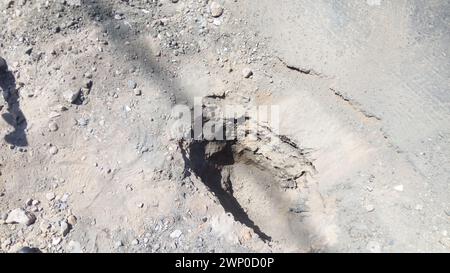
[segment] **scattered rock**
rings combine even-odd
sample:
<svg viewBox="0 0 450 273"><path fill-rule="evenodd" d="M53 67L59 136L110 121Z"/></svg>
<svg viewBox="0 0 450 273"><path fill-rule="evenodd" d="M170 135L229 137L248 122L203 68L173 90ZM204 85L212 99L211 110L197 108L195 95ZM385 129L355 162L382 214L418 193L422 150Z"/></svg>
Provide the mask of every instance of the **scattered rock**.
<svg viewBox="0 0 450 273"><path fill-rule="evenodd" d="M142 95L142 91L138 89L136 89L135 88L134 93L136 96L141 96Z"/></svg>
<svg viewBox="0 0 450 273"><path fill-rule="evenodd" d="M253 71L249 68L244 68L242 72L242 73L244 77L245 78L249 78L253 75Z"/></svg>
<svg viewBox="0 0 450 273"><path fill-rule="evenodd" d="M8 215L6 222L8 224L23 224L28 226L33 224L36 220L36 218L33 214L26 211L20 208L19 208L12 210Z"/></svg>
<svg viewBox="0 0 450 273"><path fill-rule="evenodd" d="M59 128L56 122L50 122L48 126L50 131L53 132L57 131Z"/></svg>
<svg viewBox="0 0 450 273"><path fill-rule="evenodd" d="M367 205L366 208L367 212L373 212L375 209L376 208L372 205Z"/></svg>
<svg viewBox="0 0 450 273"><path fill-rule="evenodd" d="M58 237L54 237L52 240L52 244L55 246L61 243L62 239L63 238Z"/></svg>
<svg viewBox="0 0 450 273"><path fill-rule="evenodd" d="M139 244L139 240L138 239L134 239L131 243L133 244L131 245L138 245Z"/></svg>
<svg viewBox="0 0 450 273"><path fill-rule="evenodd" d="M404 190L404 186L402 185L398 185L394 187L394 191L395 190L399 192L403 192Z"/></svg>
<svg viewBox="0 0 450 273"><path fill-rule="evenodd" d="M60 222L60 232L62 236L66 236L69 232L70 231L70 227L68 223L65 220Z"/></svg>
<svg viewBox="0 0 450 273"><path fill-rule="evenodd" d="M48 151L50 151L48 152L52 155L56 155L58 152L59 151L57 147L55 146L51 146Z"/></svg>
<svg viewBox="0 0 450 273"><path fill-rule="evenodd" d="M85 92L88 94L93 85L93 81L91 80L87 80L89 81L84 82L83 87Z"/></svg>
<svg viewBox="0 0 450 273"><path fill-rule="evenodd" d="M81 89L79 89L75 91L66 91L63 96L66 101L72 104L76 102L80 95L81 91Z"/></svg>
<svg viewBox="0 0 450 273"><path fill-rule="evenodd" d="M72 226L73 226L77 223L77 219L74 215L70 215L67 219L67 222Z"/></svg>
<svg viewBox="0 0 450 273"><path fill-rule="evenodd" d="M179 230L177 230L173 231L170 235L170 238L179 238L182 234L183 233Z"/></svg>
<svg viewBox="0 0 450 273"><path fill-rule="evenodd" d="M86 72L84 75L84 77L88 79L92 79L93 75L91 72Z"/></svg>
<svg viewBox="0 0 450 273"><path fill-rule="evenodd" d="M56 196L55 195L53 192L49 192L51 193L47 193L46 196L47 200L51 201L55 199Z"/></svg>
<svg viewBox="0 0 450 273"><path fill-rule="evenodd" d="M214 17L220 17L223 13L223 7L218 3L214 1L213 1L210 6L211 14Z"/></svg>
<svg viewBox="0 0 450 273"><path fill-rule="evenodd" d="M136 81L130 80L128 82L128 87L131 89L136 89L137 87L137 83L135 82Z"/></svg>
<svg viewBox="0 0 450 273"><path fill-rule="evenodd" d="M83 127L88 125L89 121L88 119L82 118L78 118L80 119L76 120L77 125L81 126Z"/></svg>
<svg viewBox="0 0 450 273"><path fill-rule="evenodd" d="M25 50L25 54L30 55L31 55L32 51L33 51L33 47L29 47Z"/></svg>

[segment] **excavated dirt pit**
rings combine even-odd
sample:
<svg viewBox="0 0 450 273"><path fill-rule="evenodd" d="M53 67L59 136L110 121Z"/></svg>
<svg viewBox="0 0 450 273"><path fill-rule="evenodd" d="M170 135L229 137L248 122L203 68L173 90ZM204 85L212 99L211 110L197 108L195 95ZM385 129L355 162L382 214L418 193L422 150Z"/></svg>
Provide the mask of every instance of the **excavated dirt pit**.
<svg viewBox="0 0 450 273"><path fill-rule="evenodd" d="M309 161L304 160L302 151L286 138L282 138L279 147L267 149L268 144L262 136L250 144L245 141L194 141L182 144L182 150L186 165L186 175L196 175L216 197L227 213L232 214L235 220L245 225L251 229L263 240L271 244L283 244L284 249L297 250L305 250L309 239L308 233L303 223L303 219L308 212L306 204L307 198L307 191L302 190L306 187L306 174L314 168ZM300 168L287 163L295 157L304 163L294 176L288 176L293 173L292 168ZM292 154L284 153L286 149L290 150ZM253 145L259 146L256 149Z"/></svg>

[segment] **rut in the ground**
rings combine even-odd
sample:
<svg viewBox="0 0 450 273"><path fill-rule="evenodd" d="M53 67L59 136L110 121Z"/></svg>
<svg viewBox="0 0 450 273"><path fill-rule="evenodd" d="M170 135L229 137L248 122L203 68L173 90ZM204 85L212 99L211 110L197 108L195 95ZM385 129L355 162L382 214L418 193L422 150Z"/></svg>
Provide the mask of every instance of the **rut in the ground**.
<svg viewBox="0 0 450 273"><path fill-rule="evenodd" d="M227 213L231 213L236 220L250 228L264 241L271 241L270 235L265 233L246 213L246 208L242 206L234 196L233 183L232 179L233 165L239 161L256 167L266 172L281 188L297 189L298 183L306 183L306 176L315 172L313 164L307 157L307 153L287 137L276 135L268 127L260 126L260 131L255 139L246 138L242 140L222 141L180 141L180 146L185 162L185 168L188 175L194 174L213 192Z"/></svg>

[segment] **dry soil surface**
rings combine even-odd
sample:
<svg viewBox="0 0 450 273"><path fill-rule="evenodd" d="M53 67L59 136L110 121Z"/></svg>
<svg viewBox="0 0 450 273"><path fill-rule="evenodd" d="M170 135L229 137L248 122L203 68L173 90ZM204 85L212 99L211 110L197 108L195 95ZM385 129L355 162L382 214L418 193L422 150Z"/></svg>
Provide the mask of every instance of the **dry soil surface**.
<svg viewBox="0 0 450 273"><path fill-rule="evenodd" d="M296 0L1 0L0 5L0 56L6 61L0 67L0 252L17 252L27 247L44 252L450 252L450 210L450 5L449 1L381 0L354 1ZM277 105L280 111L280 129L265 126L257 139L219 142L180 140L172 136L174 105L194 106L196 97L203 98L204 112L227 105ZM277 146L269 141L270 137L278 140Z"/></svg>

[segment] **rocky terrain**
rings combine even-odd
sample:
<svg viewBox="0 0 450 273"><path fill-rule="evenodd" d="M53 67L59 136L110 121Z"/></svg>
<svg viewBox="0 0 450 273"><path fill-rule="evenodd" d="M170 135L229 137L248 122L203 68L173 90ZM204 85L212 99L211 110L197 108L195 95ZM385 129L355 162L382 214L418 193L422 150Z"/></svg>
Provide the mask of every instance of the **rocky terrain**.
<svg viewBox="0 0 450 273"><path fill-rule="evenodd" d="M332 1L156 0L2 0L0 4L0 90L0 248L0 252L367 252L448 252L450 248L449 226L450 214L450 147L448 63L448 27L439 27L450 17L438 13L445 1L431 1L425 10L441 19L430 22L432 16L411 13L436 27L422 31L430 36L417 36L402 22L404 37L361 24L344 34L321 23L336 20L332 25L346 24L326 12L342 8L347 20L358 20L370 13L374 22L391 20L389 10L411 11L415 4L355 1L330 7ZM281 133L267 125L255 140L211 142L176 139L170 133L174 117L172 111L177 104L193 107L197 97L203 98L204 108L228 105L276 105L280 107ZM371 40L370 46L345 40L362 33ZM430 74L401 74L397 64L406 71L429 70ZM434 51L424 60L415 53L424 48ZM389 51L386 40L398 46ZM329 36L334 39L316 41ZM268 138L277 139L276 146ZM427 68L438 63L439 68Z"/></svg>

